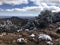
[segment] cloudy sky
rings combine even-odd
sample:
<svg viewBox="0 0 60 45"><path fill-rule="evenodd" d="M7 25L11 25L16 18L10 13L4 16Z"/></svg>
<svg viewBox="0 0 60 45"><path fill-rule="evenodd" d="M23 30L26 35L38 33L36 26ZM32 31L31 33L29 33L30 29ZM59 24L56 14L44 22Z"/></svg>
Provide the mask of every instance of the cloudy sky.
<svg viewBox="0 0 60 45"><path fill-rule="evenodd" d="M47 9L52 11L53 12L59 12L60 10L60 0L0 0L0 16L37 16L40 12L41 11Z"/></svg>

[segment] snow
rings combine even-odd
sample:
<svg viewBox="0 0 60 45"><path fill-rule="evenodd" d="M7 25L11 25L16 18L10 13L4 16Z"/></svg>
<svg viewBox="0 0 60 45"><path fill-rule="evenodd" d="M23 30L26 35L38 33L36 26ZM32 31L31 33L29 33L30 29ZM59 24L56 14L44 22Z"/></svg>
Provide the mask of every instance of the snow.
<svg viewBox="0 0 60 45"><path fill-rule="evenodd" d="M44 40L48 40L52 41L52 38L48 35L44 34L40 34L38 38Z"/></svg>

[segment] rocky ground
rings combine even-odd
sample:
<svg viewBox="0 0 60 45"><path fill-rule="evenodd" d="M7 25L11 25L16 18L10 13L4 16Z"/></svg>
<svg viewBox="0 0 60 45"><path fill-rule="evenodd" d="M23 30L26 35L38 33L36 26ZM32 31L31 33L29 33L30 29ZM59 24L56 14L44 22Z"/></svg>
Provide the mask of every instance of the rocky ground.
<svg viewBox="0 0 60 45"><path fill-rule="evenodd" d="M30 31L28 32L24 31L17 33L2 33L5 35L1 35L0 33L0 45L48 45L44 42L46 41L39 41L39 43L35 43L37 42L32 40L29 39L29 35L33 33L33 34L37 35L35 36L38 37L38 35L44 33L42 34L47 34L51 36L53 40L54 41L52 41L54 45L60 45L60 41L59 37L60 39L60 34L57 34L55 30L52 31L51 29L50 31L46 29L44 30L40 31L42 30L38 31ZM26 40L27 38L27 42L23 44L16 43L18 42L16 41L18 38L22 38L21 37L25 38ZM38 42L37 38L36 38L36 39Z"/></svg>

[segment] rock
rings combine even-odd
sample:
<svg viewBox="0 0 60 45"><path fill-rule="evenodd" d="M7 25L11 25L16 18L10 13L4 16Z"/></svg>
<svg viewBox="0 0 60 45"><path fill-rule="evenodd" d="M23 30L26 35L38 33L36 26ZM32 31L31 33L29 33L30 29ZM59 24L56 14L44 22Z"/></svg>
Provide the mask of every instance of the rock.
<svg viewBox="0 0 60 45"><path fill-rule="evenodd" d="M49 41L45 43L47 43L47 45L52 45L54 44L50 41Z"/></svg>
<svg viewBox="0 0 60 45"><path fill-rule="evenodd" d="M28 36L34 38L35 36L35 34L30 34L32 35Z"/></svg>
<svg viewBox="0 0 60 45"><path fill-rule="evenodd" d="M60 27L58 27L56 32L60 34Z"/></svg>
<svg viewBox="0 0 60 45"><path fill-rule="evenodd" d="M52 41L52 38L48 35L44 34L40 34L38 38L42 40L48 41Z"/></svg>
<svg viewBox="0 0 60 45"><path fill-rule="evenodd" d="M23 31L21 30L17 30L17 32Z"/></svg>
<svg viewBox="0 0 60 45"><path fill-rule="evenodd" d="M25 29L25 31L29 31L29 29Z"/></svg>
<svg viewBox="0 0 60 45"><path fill-rule="evenodd" d="M57 25L60 26L60 22L56 22Z"/></svg>
<svg viewBox="0 0 60 45"><path fill-rule="evenodd" d="M35 41L35 34L31 34L29 37L29 40L33 41L34 39Z"/></svg>
<svg viewBox="0 0 60 45"><path fill-rule="evenodd" d="M16 40L18 41L16 42L22 42L23 39L24 41L24 38L20 38Z"/></svg>
<svg viewBox="0 0 60 45"><path fill-rule="evenodd" d="M26 39L22 38L21 38L17 39L18 44L19 43L23 43L21 44L26 43L27 43Z"/></svg>
<svg viewBox="0 0 60 45"><path fill-rule="evenodd" d="M11 41L14 43L16 43L16 40Z"/></svg>
<svg viewBox="0 0 60 45"><path fill-rule="evenodd" d="M59 38L57 39L56 40L56 41L60 41L60 38Z"/></svg>
<svg viewBox="0 0 60 45"><path fill-rule="evenodd" d="M60 27L56 28L59 30L60 30Z"/></svg>
<svg viewBox="0 0 60 45"><path fill-rule="evenodd" d="M35 26L33 30L38 30Z"/></svg>
<svg viewBox="0 0 60 45"><path fill-rule="evenodd" d="M35 43L38 44L40 42L36 39L36 35L35 34L31 34L29 37L29 39L30 41Z"/></svg>
<svg viewBox="0 0 60 45"><path fill-rule="evenodd" d="M4 35L6 35L6 32L1 33Z"/></svg>

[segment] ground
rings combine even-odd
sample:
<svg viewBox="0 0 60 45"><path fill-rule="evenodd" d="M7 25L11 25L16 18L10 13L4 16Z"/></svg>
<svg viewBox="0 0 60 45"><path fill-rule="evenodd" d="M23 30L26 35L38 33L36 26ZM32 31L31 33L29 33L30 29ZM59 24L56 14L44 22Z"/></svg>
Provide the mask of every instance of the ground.
<svg viewBox="0 0 60 45"><path fill-rule="evenodd" d="M17 33L7 33L3 36L0 36L0 45L48 45L44 42L46 41L41 41L38 43L36 43L36 42L32 40L33 41L29 40L29 36L32 32L33 33L37 36L36 37L38 37L38 35L42 33L47 34L51 36L53 40L52 43L53 41L54 45L60 45L60 40L56 40L59 38L60 38L60 34L57 34L55 30L51 31L53 30L49 30L46 29L42 30L34 31L30 31L28 32L24 31ZM27 39L27 43L23 44L19 44L15 41L19 38L21 37L26 38Z"/></svg>

